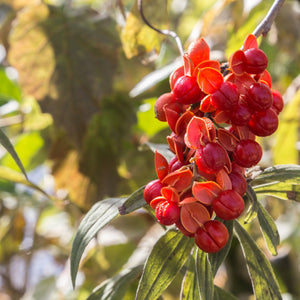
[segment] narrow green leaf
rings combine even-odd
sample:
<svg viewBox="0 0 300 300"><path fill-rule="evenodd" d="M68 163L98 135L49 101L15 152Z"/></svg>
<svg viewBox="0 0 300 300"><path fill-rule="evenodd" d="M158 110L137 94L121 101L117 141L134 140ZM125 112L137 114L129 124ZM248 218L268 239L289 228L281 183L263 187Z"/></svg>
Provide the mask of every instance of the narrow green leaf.
<svg viewBox="0 0 300 300"><path fill-rule="evenodd" d="M235 296L221 288L215 285L214 288L214 300L238 300Z"/></svg>
<svg viewBox="0 0 300 300"><path fill-rule="evenodd" d="M26 179L28 179L27 176L26 172L20 159L13 146L8 138L0 128L0 143L8 152L12 157L24 175Z"/></svg>
<svg viewBox="0 0 300 300"><path fill-rule="evenodd" d="M99 230L116 217L119 215L118 206L124 202L127 198L109 198L104 200L97 202L89 211L82 220L80 224L72 245L71 256L70 258L71 262L71 275L73 286L75 286L75 282L81 257L85 249L88 244L95 236Z"/></svg>
<svg viewBox="0 0 300 300"><path fill-rule="evenodd" d="M147 260L139 285L136 297L136 300L156 300L173 280L187 259L194 244L194 240L182 235L182 232L171 229L164 234L155 245Z"/></svg>
<svg viewBox="0 0 300 300"><path fill-rule="evenodd" d="M246 224L250 222L257 216L258 202L256 194L253 189L249 184L247 187L247 190L245 196L251 203L248 210L246 215L244 219L244 224Z"/></svg>
<svg viewBox="0 0 300 300"><path fill-rule="evenodd" d="M258 209L257 214L261 229L267 244L268 248L272 255L277 255L277 247L280 243L280 239L276 224L270 215L259 202L258 205Z"/></svg>
<svg viewBox="0 0 300 300"><path fill-rule="evenodd" d="M144 190L145 186L144 186L142 187L141 187L130 195L122 205L118 208L121 215L125 215L130 213L146 205L143 194L144 194Z"/></svg>
<svg viewBox="0 0 300 300"><path fill-rule="evenodd" d="M234 228L237 236L239 240L246 260L247 267L251 280L254 293L257 300L263 300L270 299L274 300L278 299L282 299L277 281L271 265L270 263L264 254L258 247L255 242L243 227L235 220Z"/></svg>
<svg viewBox="0 0 300 300"><path fill-rule="evenodd" d="M232 220L230 221L222 221L224 223L227 228L229 234L229 238L227 243L226 246L219 251L215 253L212 253L208 254L208 258L211 265L211 268L213 276L215 276L218 270L218 269L223 262L227 256L231 246L233 235L233 222ZM219 221L221 221L222 220L220 218Z"/></svg>
<svg viewBox="0 0 300 300"><path fill-rule="evenodd" d="M196 272L199 290L200 290L200 299L203 300L213 300L214 292L213 276L210 263L209 262L207 253L199 249L197 249L196 262Z"/></svg>
<svg viewBox="0 0 300 300"><path fill-rule="evenodd" d="M181 292L181 300L193 300L200 299L200 293L197 279L195 266L196 256L197 252L195 248L193 255L192 254L189 258L189 263L183 281Z"/></svg>
<svg viewBox="0 0 300 300"><path fill-rule="evenodd" d="M44 195L48 198L53 200L56 201L57 199L49 195L41 188L39 186L24 178L23 174L6 167L0 166L0 178L7 181L15 183L19 183L29 187L37 191L38 191Z"/></svg>
<svg viewBox="0 0 300 300"><path fill-rule="evenodd" d="M138 265L138 266L121 270L118 274L112 277L105 281L97 287L92 292L87 299L88 300L118 300L122 299L131 281L135 279L139 274L142 271L143 265Z"/></svg>
<svg viewBox="0 0 300 300"><path fill-rule="evenodd" d="M254 190L258 194L262 194L269 195L285 200L292 200L300 202L300 165L278 165L266 169L257 177L250 183Z"/></svg>

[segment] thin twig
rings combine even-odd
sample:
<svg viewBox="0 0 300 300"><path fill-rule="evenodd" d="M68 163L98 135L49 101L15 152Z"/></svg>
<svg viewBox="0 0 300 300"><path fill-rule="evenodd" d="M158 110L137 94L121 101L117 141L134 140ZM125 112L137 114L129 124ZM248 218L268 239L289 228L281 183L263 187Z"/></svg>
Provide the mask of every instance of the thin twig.
<svg viewBox="0 0 300 300"><path fill-rule="evenodd" d="M270 30L272 24L280 8L283 4L285 0L275 0L273 4L268 12L266 16L261 22L255 29L252 34L257 37L258 37L261 35L266 36L266 35Z"/></svg>
<svg viewBox="0 0 300 300"><path fill-rule="evenodd" d="M138 0L137 5L138 3L138 9L143 20L145 24L154 30L161 34L169 36L175 39L175 40L181 56L183 57L184 55L184 50L180 39L176 33L172 31L166 29L162 29L162 30L155 27L151 24L149 22L146 18L143 11L143 7L142 0Z"/></svg>

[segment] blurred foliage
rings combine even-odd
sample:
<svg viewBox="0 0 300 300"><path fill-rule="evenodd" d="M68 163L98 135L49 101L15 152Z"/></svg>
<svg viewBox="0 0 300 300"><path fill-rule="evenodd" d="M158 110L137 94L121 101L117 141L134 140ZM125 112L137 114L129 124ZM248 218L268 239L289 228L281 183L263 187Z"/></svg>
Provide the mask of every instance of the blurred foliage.
<svg viewBox="0 0 300 300"><path fill-rule="evenodd" d="M145 144L152 145L163 143L169 131L164 124L154 119L153 109L156 97L169 90L168 76L177 66L179 53L175 42L148 28L140 19L135 0L46 0L0 0L0 129L8 136L25 168L29 182L3 147L0 153L0 299L86 299L97 285L96 294L113 291L107 280L112 277L126 299L134 299L141 267L130 264L131 260L143 263L152 246L163 231L148 214L141 210L113 221L92 237L84 252L76 282L76 290L72 289L69 262L72 240L83 216L94 204L107 197L127 196L155 177L153 154ZM152 24L163 29L168 28L178 33L185 47L194 39L203 36L212 48L212 57L225 62L232 51L239 49L245 36L253 30L266 14L273 1L211 0L144 1L144 13ZM267 54L274 87L284 94L286 106L281 116L279 131L274 136L261 142L266 151L262 163L266 167L274 164L299 163L299 138L300 10L299 1L287 0L281 9L267 37L260 39L260 46ZM258 245L266 251L279 279L281 289L292 299L300 299L300 292L299 205L286 201L276 202L272 196L259 195L260 199L275 221L281 238L277 256L272 258L262 242L256 222L249 223L247 229L257 240ZM215 288L221 300L228 289L243 299L250 299L252 293L250 281L241 265L244 261L235 237L224 268L216 276L215 282L221 289ZM174 274L174 281L164 294L164 299L177 299L180 292L179 281L184 274ZM127 282L122 282L116 273L122 268ZM111 299L120 299L121 294L115 293ZM264 209L259 216L264 217Z"/></svg>

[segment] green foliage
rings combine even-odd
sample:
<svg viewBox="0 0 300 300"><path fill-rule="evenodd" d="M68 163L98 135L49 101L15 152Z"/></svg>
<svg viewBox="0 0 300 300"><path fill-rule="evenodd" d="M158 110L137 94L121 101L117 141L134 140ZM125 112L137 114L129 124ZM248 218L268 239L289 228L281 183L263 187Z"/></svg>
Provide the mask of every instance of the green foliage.
<svg viewBox="0 0 300 300"><path fill-rule="evenodd" d="M153 299L157 299L175 277L184 264L188 257L193 246L193 241L179 232L170 229L156 244L148 258L141 278L137 292L137 299L143 299L148 300Z"/></svg>
<svg viewBox="0 0 300 300"><path fill-rule="evenodd" d="M194 240L173 229L162 228L153 222L153 211L143 198L144 186L155 174L152 152L157 150L169 160L174 156L165 142L166 124L155 119L153 110L156 98L168 88L167 76L179 65L178 50L173 41L147 27L140 18L135 0L107 1L12 1L2 0L0 4L1 19L0 40L6 51L0 67L0 143L4 148L1 154L0 179L0 267L4 272L0 275L1 287L9 297L18 299L63 298L67 300L97 299L116 300L172 299L192 300L196 299L231 300L239 299L242 294L259 299L281 299L280 291L287 291L291 297L300 298L300 291L290 287L299 283L300 275L291 268L281 268L275 263L275 273L280 275L279 286L265 252L282 257L283 248L280 244L278 216L283 214L288 219L289 239L281 238L291 251L284 255L293 263L298 260L299 214L293 207L300 199L300 176L298 144L299 118L299 85L296 77L300 72L298 16L295 1L285 3L275 21L276 25L260 44L270 58L268 69L274 79L273 87L283 93L289 88L285 99L287 104L280 117L280 126L276 135L262 144L265 149L264 169L249 171L246 199L249 211L237 222L224 222L229 232L229 242L219 253L207 254L194 247ZM212 50L211 57L224 60L235 50L240 48L246 35L252 31L267 13L272 1L261 1L248 11L244 10L244 1L152 1L144 0L144 15L157 28L175 30L186 46L200 34L208 41ZM35 264L47 270L47 278L39 277L39 283L27 290L33 278L5 271L15 270L16 262L33 271ZM245 268L244 256L252 284L252 289L241 285ZM109 239L117 237L116 241L97 239L108 228L114 229ZM6 112L11 100L17 100L19 107L13 111ZM68 261L70 251L71 279L75 290L65 284L69 280ZM9 72L13 66L18 74L18 80L10 79ZM37 258L42 251L48 255L41 263ZM236 255L237 243L241 244L243 255ZM63 238L73 235L75 239L62 242ZM221 277L223 271L231 275ZM182 279L181 291L177 288ZM232 268L234 259L238 265ZM276 165L269 167L271 161Z"/></svg>

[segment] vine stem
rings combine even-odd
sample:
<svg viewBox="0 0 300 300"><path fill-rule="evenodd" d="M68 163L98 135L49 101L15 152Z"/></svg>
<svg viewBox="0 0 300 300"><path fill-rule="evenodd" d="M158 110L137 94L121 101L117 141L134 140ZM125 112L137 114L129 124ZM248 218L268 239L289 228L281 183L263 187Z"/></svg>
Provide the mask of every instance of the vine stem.
<svg viewBox="0 0 300 300"><path fill-rule="evenodd" d="M266 34L270 31L272 23L277 15L280 8L283 4L285 0L275 0L273 4L265 17L255 29L252 33L252 34L258 38L261 35L266 36Z"/></svg>
<svg viewBox="0 0 300 300"><path fill-rule="evenodd" d="M143 5L142 0L138 0L137 2L139 11L142 19L143 19L144 23L152 29L161 34L174 38L181 56L183 57L184 55L184 50L180 39L177 34L173 31L172 31L165 29L159 29L155 27L150 23L149 22L145 16L143 10Z"/></svg>

